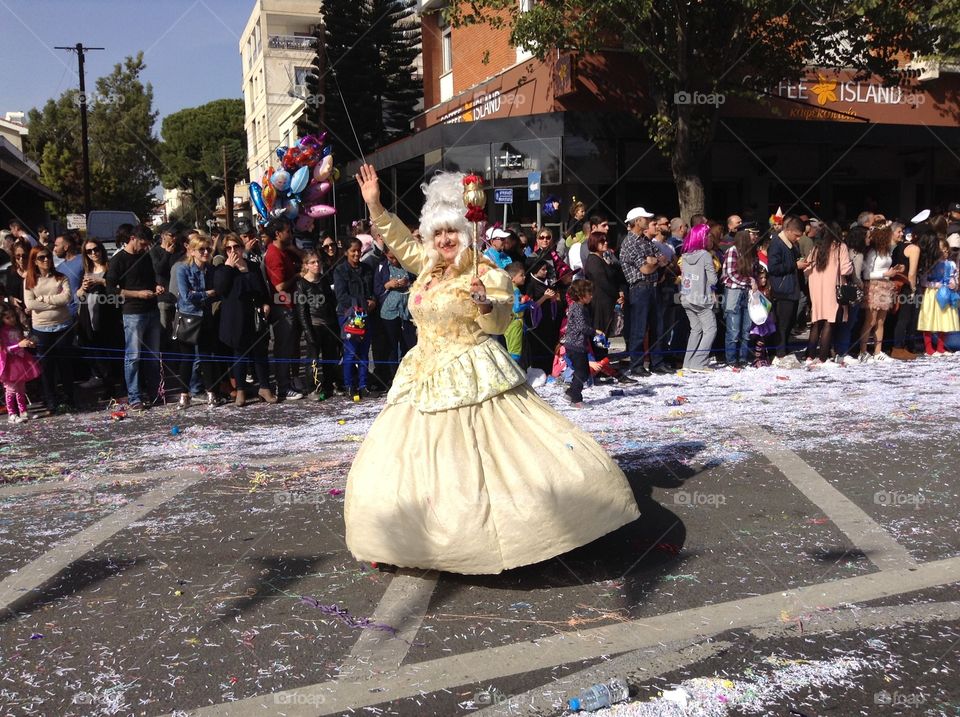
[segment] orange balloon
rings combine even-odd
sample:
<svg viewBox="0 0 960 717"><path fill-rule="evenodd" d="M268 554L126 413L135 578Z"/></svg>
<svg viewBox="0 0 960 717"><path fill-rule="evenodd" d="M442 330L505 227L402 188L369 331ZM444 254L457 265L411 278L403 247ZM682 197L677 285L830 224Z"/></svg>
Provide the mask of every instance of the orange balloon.
<svg viewBox="0 0 960 717"><path fill-rule="evenodd" d="M277 195L276 190L271 183L267 182L263 187L262 192L262 196L265 204L268 210L269 211L273 209ZM272 168L270 172L272 175Z"/></svg>

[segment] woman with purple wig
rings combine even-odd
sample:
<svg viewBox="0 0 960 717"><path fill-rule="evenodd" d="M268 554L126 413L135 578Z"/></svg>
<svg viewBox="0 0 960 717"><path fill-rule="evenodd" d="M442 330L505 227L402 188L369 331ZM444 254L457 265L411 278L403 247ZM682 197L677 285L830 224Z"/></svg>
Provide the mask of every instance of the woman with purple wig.
<svg viewBox="0 0 960 717"><path fill-rule="evenodd" d="M710 352L718 329L714 312L717 271L712 254L709 250L709 226L704 223L693 227L682 245L680 300L689 320L690 332L683 364L684 369L692 371L707 371Z"/></svg>

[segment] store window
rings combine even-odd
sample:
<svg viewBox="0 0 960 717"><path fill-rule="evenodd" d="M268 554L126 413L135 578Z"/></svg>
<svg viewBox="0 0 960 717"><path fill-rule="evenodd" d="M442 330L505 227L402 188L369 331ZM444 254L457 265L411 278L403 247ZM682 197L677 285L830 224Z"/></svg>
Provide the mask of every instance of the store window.
<svg viewBox="0 0 960 717"><path fill-rule="evenodd" d="M487 143L480 145L469 145L446 148L443 153L443 169L450 171L456 171L480 174L484 179L486 184L489 184L491 173L490 147Z"/></svg>
<svg viewBox="0 0 960 717"><path fill-rule="evenodd" d="M453 50L452 43L452 29L448 21L441 15L439 20L439 24L441 33L441 75L452 71L452 54Z"/></svg>
<svg viewBox="0 0 960 717"><path fill-rule="evenodd" d="M495 143L491 146L494 174L494 185L506 187L515 186L526 186L529 173L533 171L541 171L541 184L545 186L559 184L561 180L561 147L560 138L545 138L547 139L521 140L511 142Z"/></svg>

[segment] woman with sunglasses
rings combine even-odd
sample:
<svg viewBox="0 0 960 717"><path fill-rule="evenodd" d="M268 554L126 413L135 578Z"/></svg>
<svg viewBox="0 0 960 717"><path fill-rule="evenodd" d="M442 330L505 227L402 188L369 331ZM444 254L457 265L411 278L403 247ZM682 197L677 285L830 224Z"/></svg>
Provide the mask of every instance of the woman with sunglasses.
<svg viewBox="0 0 960 717"><path fill-rule="evenodd" d="M216 349L217 331L213 324L212 304L218 295L213 286L213 268L211 262L213 255L213 242L208 236L198 233L191 236L184 262L175 266L178 292L176 327L180 323L179 352L187 359L181 361L178 368L178 378L183 390L177 407L181 410L187 410L191 401L189 387L194 362L189 357L199 356L200 370L207 397L207 407L221 406L224 401L216 392L219 381L215 369L216 365L213 359ZM201 321L201 327L193 344L193 337L184 336L185 320Z"/></svg>
<svg viewBox="0 0 960 717"><path fill-rule="evenodd" d="M27 260L30 252L30 246L27 242L20 240L14 240L10 253L12 258L11 263L6 272L5 283L6 294L12 301L17 308L23 311L24 305L24 282L26 275Z"/></svg>
<svg viewBox="0 0 960 717"><path fill-rule="evenodd" d="M223 265L217 268L213 275L214 287L222 299L220 308L219 339L232 350L234 358L231 370L236 383L235 405L242 407L250 390L246 383L248 362L252 362L259 389L259 395L266 403L277 404L277 398L271 387L267 354L269 339L268 319L271 306L269 293L258 264L244 257L245 246L234 233L226 233L224 240L224 249L227 257Z"/></svg>
<svg viewBox="0 0 960 717"><path fill-rule="evenodd" d="M31 338L36 344L42 370L42 385L47 415L52 415L57 407L56 387L58 375L62 383L66 406L73 408L73 359L72 352L74 320L69 309L71 298L70 286L66 277L54 269L52 250L39 246L30 250L24 284L24 303L31 316L32 324Z"/></svg>
<svg viewBox="0 0 960 717"><path fill-rule="evenodd" d="M124 344L123 335L122 316L117 298L106 290L105 274L108 268L107 253L101 242L95 239L87 239L82 246L83 279L77 293L77 299L79 303L78 322L80 337L90 366L91 378L79 385L81 389L94 390L112 383L111 378L118 377Z"/></svg>

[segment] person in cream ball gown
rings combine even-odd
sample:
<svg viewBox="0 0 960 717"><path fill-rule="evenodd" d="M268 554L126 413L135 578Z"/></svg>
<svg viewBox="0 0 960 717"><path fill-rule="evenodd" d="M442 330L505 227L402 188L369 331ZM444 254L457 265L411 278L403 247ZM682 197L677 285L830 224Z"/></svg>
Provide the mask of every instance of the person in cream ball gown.
<svg viewBox="0 0 960 717"><path fill-rule="evenodd" d="M425 200L420 223L422 242L414 238L406 226L381 205L378 178L372 165L362 165L357 179L372 221L404 268L417 276L409 291L409 308L418 330L418 343L401 362L385 405L358 452L348 476L345 500L346 543L357 560L466 574L489 574L545 560L585 544L638 518L640 513L624 474L596 441L559 414L527 385L525 373L493 337L503 333L511 319L513 292L509 276L484 257L479 257L476 270L463 197L462 173L440 173L424 186Z"/></svg>

